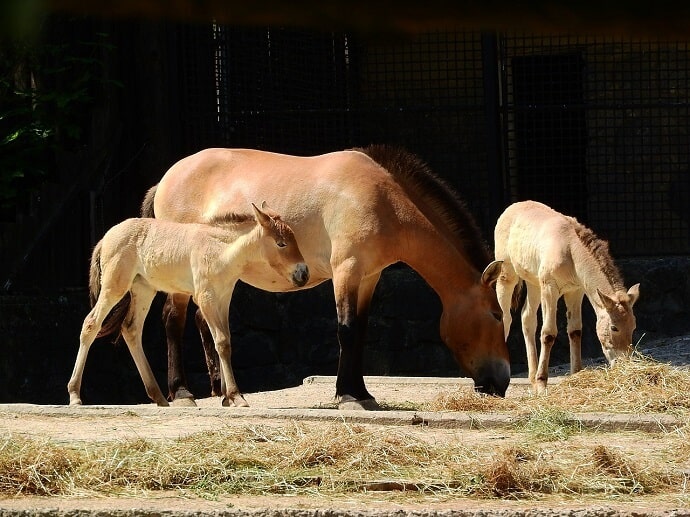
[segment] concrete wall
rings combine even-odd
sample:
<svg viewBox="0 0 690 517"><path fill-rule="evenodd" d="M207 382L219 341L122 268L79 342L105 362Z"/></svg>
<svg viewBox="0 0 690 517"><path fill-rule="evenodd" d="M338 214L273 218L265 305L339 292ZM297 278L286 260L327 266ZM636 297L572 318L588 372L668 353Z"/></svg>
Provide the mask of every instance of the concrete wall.
<svg viewBox="0 0 690 517"><path fill-rule="evenodd" d="M239 385L246 392L298 385L309 374L335 374L338 357L335 311L331 282L310 290L287 294L271 294L242 285L237 288L231 311L234 352L233 360ZM76 354L81 323L88 310L87 294L81 291L52 296L0 296L0 402L67 403L66 386ZM393 266L385 272L375 294L365 355L366 374L458 376L460 370L439 338L438 325L441 307L436 295L415 273L405 266ZM634 339L645 341L655 337L679 335L690 332L690 257L618 261L627 285L641 282L641 297L636 308L638 327ZM82 392L85 404L147 402L143 387L124 343L113 345L108 337L94 342L86 368ZM160 320L162 297L154 302L145 331L144 342L149 358L163 391L167 393L165 338ZM208 396L209 388L201 347L193 325L188 325L185 353L190 386L197 396ZM594 334L592 309L588 306L584 310L587 325L583 340L583 355L601 358L601 350ZM519 329L513 329L509 343L514 374L525 370L525 353ZM552 353L552 364L568 361L567 339L563 331Z"/></svg>

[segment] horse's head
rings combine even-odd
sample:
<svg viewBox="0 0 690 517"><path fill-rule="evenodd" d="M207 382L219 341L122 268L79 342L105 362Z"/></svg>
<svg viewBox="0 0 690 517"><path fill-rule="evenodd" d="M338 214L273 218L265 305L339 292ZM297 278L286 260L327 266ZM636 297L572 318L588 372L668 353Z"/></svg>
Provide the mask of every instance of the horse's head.
<svg viewBox="0 0 690 517"><path fill-rule="evenodd" d="M510 381L510 365L508 349L505 341L502 320L502 312L498 303L494 286L501 270L501 261L493 261L483 272L480 282L473 285L470 289L455 293L452 300L444 301L444 308L440 325L441 336L464 371L472 377L477 391L493 395L504 396Z"/></svg>
<svg viewBox="0 0 690 517"><path fill-rule="evenodd" d="M610 296L598 290L596 291L603 306L603 310L597 309L596 333L601 343L603 352L607 360L613 365L618 358L627 357L632 353L632 334L636 327L636 319L633 312L633 306L639 297L639 284L635 284L626 292L622 290Z"/></svg>
<svg viewBox="0 0 690 517"><path fill-rule="evenodd" d="M309 281L309 271L298 245L293 232L289 225L280 219L279 215L272 211L263 204L261 209L252 203L257 222L262 226L264 234L261 243L263 255L271 267L285 277L297 287L302 287Z"/></svg>

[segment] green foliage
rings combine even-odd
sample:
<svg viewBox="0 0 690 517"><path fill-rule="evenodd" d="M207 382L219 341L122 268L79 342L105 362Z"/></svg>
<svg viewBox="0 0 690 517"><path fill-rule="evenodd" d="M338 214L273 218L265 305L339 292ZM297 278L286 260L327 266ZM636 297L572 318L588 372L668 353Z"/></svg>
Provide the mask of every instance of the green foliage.
<svg viewBox="0 0 690 517"><path fill-rule="evenodd" d="M102 50L113 48L106 43L106 35L93 34L94 41L51 42L46 38L29 42L11 41L0 44L0 208L14 205L23 194L50 177L55 170L55 157L58 152L72 150L84 144L84 130L88 123L88 113L102 79Z"/></svg>

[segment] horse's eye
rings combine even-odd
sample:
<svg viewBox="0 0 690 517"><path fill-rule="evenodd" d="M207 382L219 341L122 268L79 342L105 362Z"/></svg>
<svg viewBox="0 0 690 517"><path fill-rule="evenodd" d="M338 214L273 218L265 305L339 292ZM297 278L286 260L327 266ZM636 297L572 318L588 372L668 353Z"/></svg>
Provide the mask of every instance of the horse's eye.
<svg viewBox="0 0 690 517"><path fill-rule="evenodd" d="M492 314L494 318L498 321L502 321L502 313L497 311L493 311Z"/></svg>
<svg viewBox="0 0 690 517"><path fill-rule="evenodd" d="M613 325L610 327L612 332L617 332L620 330L614 325Z"/></svg>
<svg viewBox="0 0 690 517"><path fill-rule="evenodd" d="M284 241L279 241L276 243L279 248L283 248L287 246L287 243Z"/></svg>

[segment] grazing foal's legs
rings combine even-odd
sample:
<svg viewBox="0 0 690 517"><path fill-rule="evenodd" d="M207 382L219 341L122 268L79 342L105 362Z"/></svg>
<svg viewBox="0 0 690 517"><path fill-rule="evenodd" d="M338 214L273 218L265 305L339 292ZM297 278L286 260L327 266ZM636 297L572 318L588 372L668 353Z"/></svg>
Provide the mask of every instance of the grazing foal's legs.
<svg viewBox="0 0 690 517"><path fill-rule="evenodd" d="M567 327L570 349L570 370L572 374L576 373L582 369L581 350L582 326L582 304L584 295L584 291L575 291L564 294L564 299L567 311Z"/></svg>
<svg viewBox="0 0 690 517"><path fill-rule="evenodd" d="M536 339L537 321L537 311L539 307L541 294L539 288L532 284L526 284L526 296L521 315L521 321L527 356L529 381L536 391L537 357Z"/></svg>
<svg viewBox="0 0 690 517"><path fill-rule="evenodd" d="M536 375L536 389L537 393L545 392L548 379L550 354L558 333L557 324L557 304L559 297L558 289L552 281L541 281L542 328L541 329L541 348Z"/></svg>

